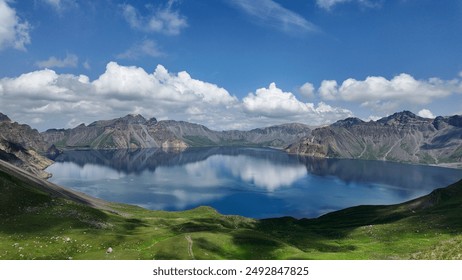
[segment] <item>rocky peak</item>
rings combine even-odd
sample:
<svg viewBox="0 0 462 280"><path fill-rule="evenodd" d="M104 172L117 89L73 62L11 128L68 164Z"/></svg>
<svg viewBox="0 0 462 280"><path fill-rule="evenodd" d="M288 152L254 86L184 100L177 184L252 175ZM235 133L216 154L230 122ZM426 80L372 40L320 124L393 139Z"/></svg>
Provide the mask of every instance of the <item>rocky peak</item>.
<svg viewBox="0 0 462 280"><path fill-rule="evenodd" d="M435 128L439 130L448 126L449 125L456 127L462 127L462 116L460 115L453 115L455 116L445 117L439 116L434 119L433 123L432 123Z"/></svg>
<svg viewBox="0 0 462 280"><path fill-rule="evenodd" d="M147 121L142 115L138 114L129 114L124 117L118 119L117 122L117 123L130 124L145 124Z"/></svg>
<svg viewBox="0 0 462 280"><path fill-rule="evenodd" d="M424 118L420 117L409 111L402 111L389 116L378 120L377 122L380 123L389 125L406 124L423 121L425 120Z"/></svg>
<svg viewBox="0 0 462 280"><path fill-rule="evenodd" d="M257 133L265 134L276 133L297 134L302 133L309 133L311 130L309 126L304 124L296 123L285 123L287 124L283 124L266 127L262 128L258 128L250 130L250 132Z"/></svg>
<svg viewBox="0 0 462 280"><path fill-rule="evenodd" d="M432 123L434 127L438 130L439 130L447 126L448 125L446 119L444 117L440 116L439 116L435 118Z"/></svg>
<svg viewBox="0 0 462 280"><path fill-rule="evenodd" d="M149 119L146 124L149 125L154 125L158 123L156 122L158 122L156 118L153 117Z"/></svg>
<svg viewBox="0 0 462 280"><path fill-rule="evenodd" d="M462 115L455 115L448 118L448 123L453 126L458 127L462 127Z"/></svg>
<svg viewBox="0 0 462 280"><path fill-rule="evenodd" d="M11 122L11 121L7 115L0 113L0 122Z"/></svg>
<svg viewBox="0 0 462 280"><path fill-rule="evenodd" d="M343 120L340 120L331 125L333 126L340 127L350 127L356 125L365 123L364 121L358 118L352 117L350 117Z"/></svg>

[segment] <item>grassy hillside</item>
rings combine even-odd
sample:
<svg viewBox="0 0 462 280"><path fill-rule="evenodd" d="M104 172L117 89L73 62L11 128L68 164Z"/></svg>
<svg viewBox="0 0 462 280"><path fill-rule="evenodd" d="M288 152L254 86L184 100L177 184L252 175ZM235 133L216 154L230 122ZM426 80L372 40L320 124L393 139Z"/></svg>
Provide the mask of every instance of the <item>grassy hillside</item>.
<svg viewBox="0 0 462 280"><path fill-rule="evenodd" d="M359 206L328 214L316 219L301 219L285 218L257 220L236 216L225 216L208 207L201 207L189 211L177 212L152 211L133 206L103 202L59 187L28 175L2 162L0 168L0 259L415 259L462 259L462 181L443 189L436 190L427 196L402 204L391 206ZM114 248L112 253L106 252L109 247Z"/></svg>

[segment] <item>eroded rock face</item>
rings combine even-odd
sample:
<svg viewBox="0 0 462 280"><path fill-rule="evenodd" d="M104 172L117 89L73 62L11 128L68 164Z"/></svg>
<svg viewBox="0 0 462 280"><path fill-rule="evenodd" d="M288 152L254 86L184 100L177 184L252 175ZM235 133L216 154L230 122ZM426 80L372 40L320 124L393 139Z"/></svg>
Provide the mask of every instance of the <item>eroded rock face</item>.
<svg viewBox="0 0 462 280"><path fill-rule="evenodd" d="M366 122L352 118L337 122L330 126L312 130L311 135L289 146L286 152L320 157L330 157L386 160L430 164L462 162L462 116L440 117L433 119L422 118L408 111L404 111L375 121Z"/></svg>
<svg viewBox="0 0 462 280"><path fill-rule="evenodd" d="M8 162L27 171L32 174L44 179L52 177L51 175L43 170L54 162L32 150L28 150L22 146L18 144L10 142L4 139L0 139L0 160Z"/></svg>
<svg viewBox="0 0 462 280"><path fill-rule="evenodd" d="M38 152L45 152L50 145L44 141L42 136L36 129L32 129L29 125L24 124L20 124L16 122L12 122L6 115L0 113L0 138L4 139L12 143L15 143L20 145L27 149L32 149Z"/></svg>
<svg viewBox="0 0 462 280"><path fill-rule="evenodd" d="M11 121L8 117L8 116L1 113L0 114L0 122L11 122Z"/></svg>
<svg viewBox="0 0 462 280"><path fill-rule="evenodd" d="M0 159L9 162L29 172L42 178L48 178L52 175L43 170L54 162L38 153L45 151L48 145L37 130L31 128L30 126L13 122L5 115L0 113Z"/></svg>

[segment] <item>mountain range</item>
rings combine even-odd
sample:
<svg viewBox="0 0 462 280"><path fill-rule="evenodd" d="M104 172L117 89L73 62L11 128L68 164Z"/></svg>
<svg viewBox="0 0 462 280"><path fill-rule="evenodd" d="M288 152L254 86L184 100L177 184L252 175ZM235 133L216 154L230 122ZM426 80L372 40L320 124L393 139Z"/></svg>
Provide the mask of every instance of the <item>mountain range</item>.
<svg viewBox="0 0 462 280"><path fill-rule="evenodd" d="M83 124L71 129L50 129L41 133L27 125L11 121L6 115L0 113L0 159L6 160L45 178L50 175L41 170L52 163L45 156L52 159L64 149L98 149L102 150L156 148L180 150L190 147L241 146L266 146L284 149L289 153L322 158L343 158L396 161L414 163L448 165L455 167L462 167L462 116L437 117L433 119L420 117L408 111L403 111L378 120L366 122L357 118L349 118L338 121L328 126L313 129L307 125L295 123L279 125L245 131L234 130L224 131L216 131L199 124L171 120L159 121L155 118L147 119L140 115L130 115L110 120L100 120L87 125Z"/></svg>
<svg viewBox="0 0 462 280"><path fill-rule="evenodd" d="M357 118L347 118L325 127L315 129L307 136L286 148L286 152L310 156L321 157L345 158L394 161L425 164L433 164L450 165L458 167L462 167L462 116L458 115L447 117L437 117L433 119L420 117L408 111L403 111L375 121L365 122Z"/></svg>
<svg viewBox="0 0 462 280"><path fill-rule="evenodd" d="M55 145L59 148L119 149L136 148L166 148L183 149L189 147L222 146L240 145L245 146L263 146L284 147L308 135L312 129L306 125L293 123L246 131L233 130L229 131L214 131L202 125L180 121L167 120L163 121L158 121L154 118L147 120L142 115L130 115L112 120L96 121L88 125L82 124L72 129L51 129L42 133L42 137L47 143Z"/></svg>

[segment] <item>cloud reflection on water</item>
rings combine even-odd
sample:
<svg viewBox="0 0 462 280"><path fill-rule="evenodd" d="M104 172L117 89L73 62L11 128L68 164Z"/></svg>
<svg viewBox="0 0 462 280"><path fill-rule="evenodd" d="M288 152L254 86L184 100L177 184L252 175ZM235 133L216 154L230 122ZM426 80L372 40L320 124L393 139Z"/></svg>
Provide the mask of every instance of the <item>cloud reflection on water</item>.
<svg viewBox="0 0 462 280"><path fill-rule="evenodd" d="M457 170L384 162L352 160L318 159L292 156L280 151L268 149L238 148L187 149L184 153L168 153L155 150L121 151L75 151L67 152L46 170L54 174L51 181L106 200L134 204L151 209L166 210L180 210L189 209L202 205L209 205L226 214L236 214L259 218L291 215L295 217L315 217L330 211L361 204L389 204L402 202L430 192L434 188L454 182L462 177L462 170Z"/></svg>
<svg viewBox="0 0 462 280"><path fill-rule="evenodd" d="M224 172L232 174L233 177L237 177L251 185L252 184L269 192L272 192L282 187L289 187L296 181L306 176L307 172L306 167L302 164L281 164L265 159L254 158L246 155L231 156L223 155L214 155L203 161L185 165L186 172L193 177L206 178L216 180L223 177Z"/></svg>

